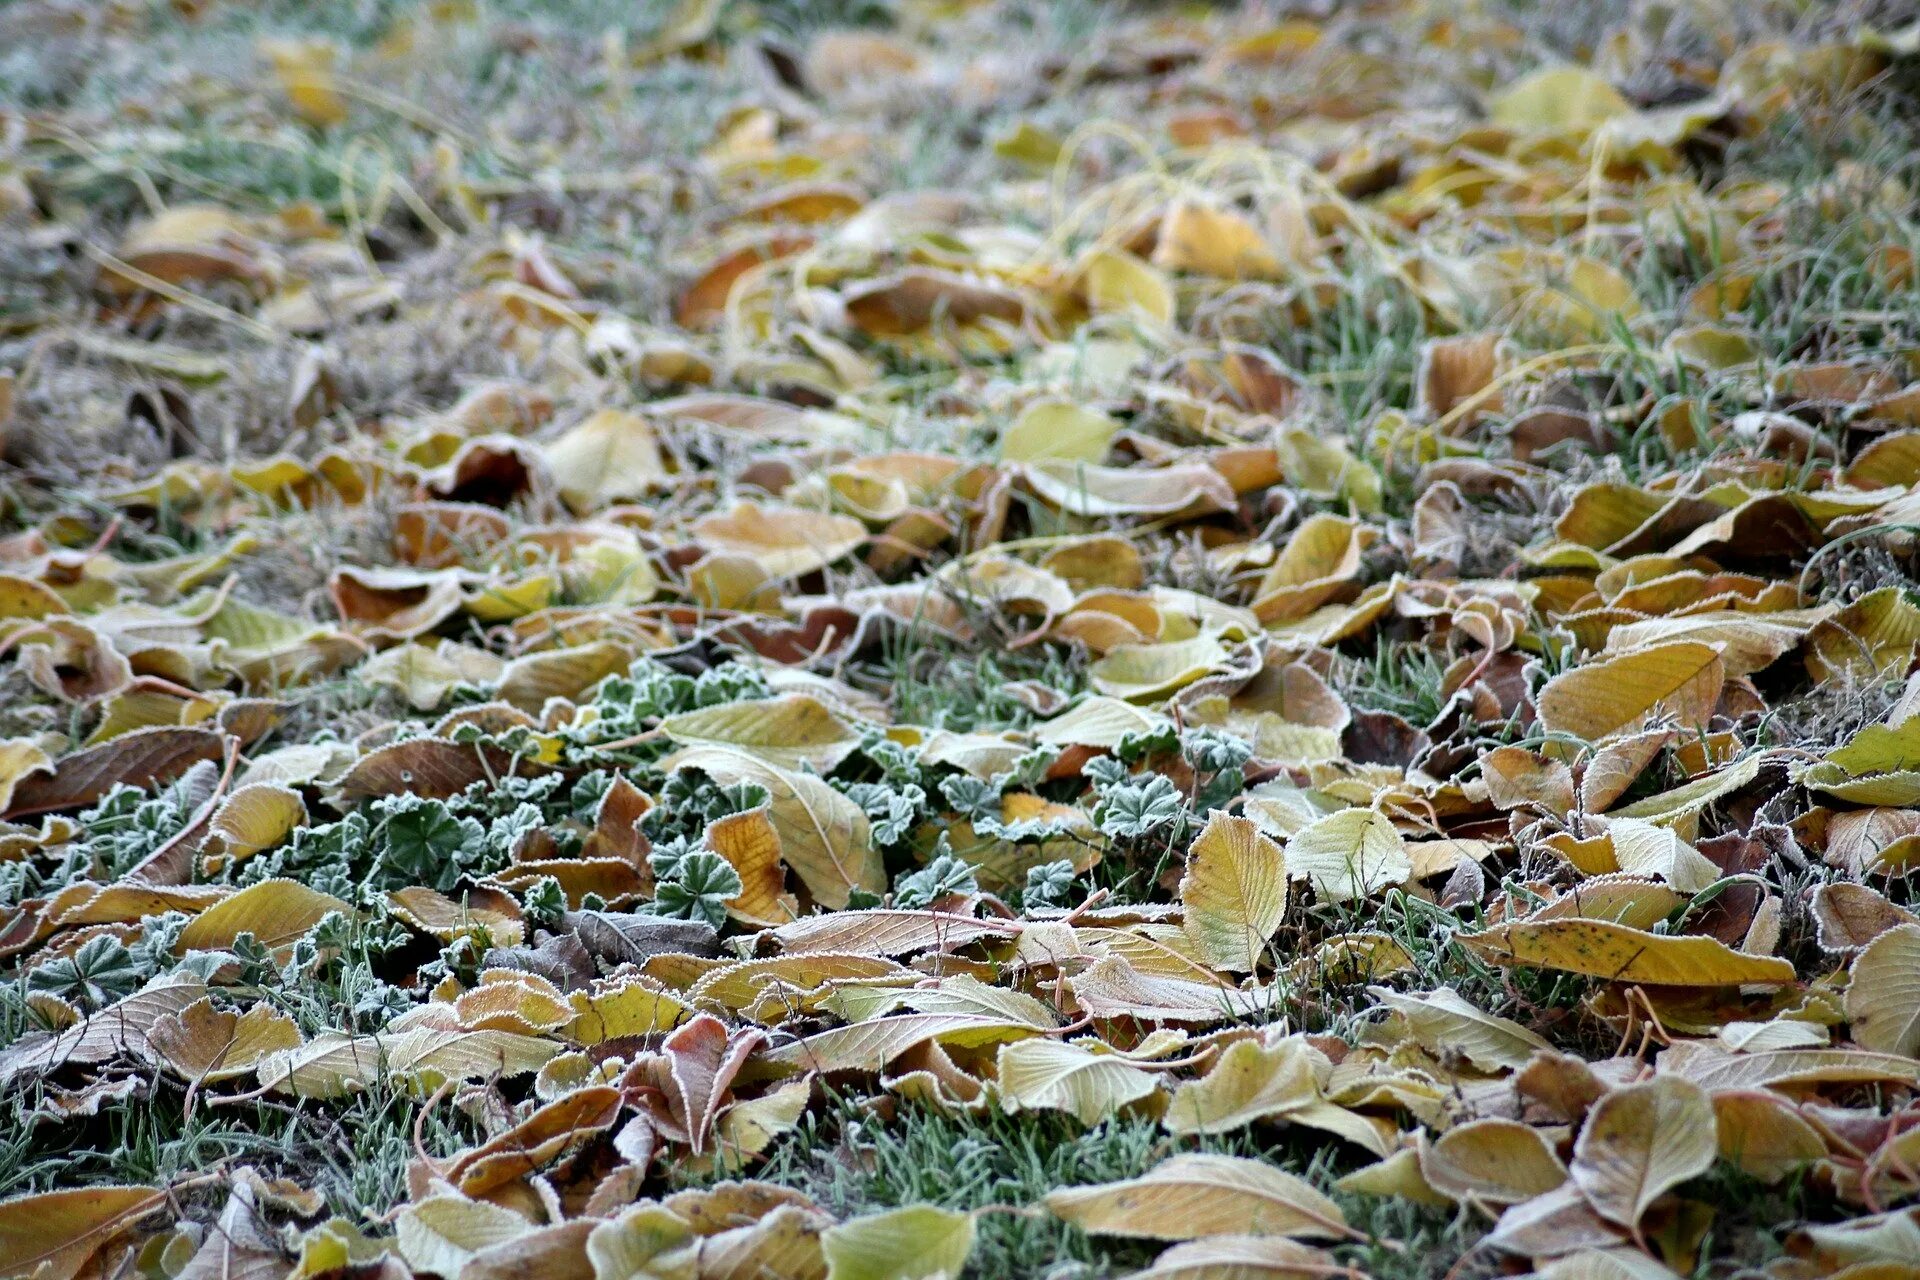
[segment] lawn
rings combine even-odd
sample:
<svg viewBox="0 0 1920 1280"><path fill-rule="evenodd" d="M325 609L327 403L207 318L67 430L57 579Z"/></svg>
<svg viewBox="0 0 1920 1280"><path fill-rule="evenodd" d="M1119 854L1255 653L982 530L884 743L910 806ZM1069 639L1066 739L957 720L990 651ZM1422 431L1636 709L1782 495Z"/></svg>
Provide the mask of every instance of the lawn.
<svg viewBox="0 0 1920 1280"><path fill-rule="evenodd" d="M1064 0L18 0L0 7L0 1280L1093 1280L1905 1278L1920 1251L1920 12L1900 0L1385 0L1159 4Z"/></svg>

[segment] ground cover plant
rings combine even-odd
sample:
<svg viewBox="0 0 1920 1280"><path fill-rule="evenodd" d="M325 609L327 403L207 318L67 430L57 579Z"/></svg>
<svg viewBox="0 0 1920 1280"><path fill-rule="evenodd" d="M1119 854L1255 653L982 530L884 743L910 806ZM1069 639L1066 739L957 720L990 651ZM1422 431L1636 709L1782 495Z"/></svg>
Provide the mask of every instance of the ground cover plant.
<svg viewBox="0 0 1920 1280"><path fill-rule="evenodd" d="M1920 1267L1920 545L1920 286L1915 277L1920 22L1895 2L1446 0L1131 6L1083 0L15 2L0 21L0 1277L178 1280L915 1280L966 1277L1909 1277Z"/></svg>

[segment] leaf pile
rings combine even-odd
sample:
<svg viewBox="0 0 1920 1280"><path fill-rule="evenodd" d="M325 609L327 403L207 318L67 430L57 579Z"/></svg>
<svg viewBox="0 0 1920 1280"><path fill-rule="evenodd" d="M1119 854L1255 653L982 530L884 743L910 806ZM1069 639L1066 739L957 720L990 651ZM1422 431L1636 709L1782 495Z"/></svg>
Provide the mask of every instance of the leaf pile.
<svg viewBox="0 0 1920 1280"><path fill-rule="evenodd" d="M1092 1275L1139 1257L1154 1280L1456 1270L1635 1279L1760 1267L1775 1280L1911 1275L1920 1238L1920 387L1913 111L1920 32L1875 7L1649 2L1556 19L1553 6L1386 1L1313 15L908 1L824 18L775 4L686 3L635 27L432 3L330 37L214 4L115 4L96 19L30 0L0 17L40 51L1 114L0 415L8 461L0 558L0 1094L12 1120L0 1191L0 1275L75 1276L899 1280L986 1273L1012 1213L1099 1239ZM1155 1129L1137 1176L1053 1187L1035 1203L846 1205L774 1176L852 1104L841 1140L927 1115ZM1451 1214L1469 1239L1448 1258L1419 1258L1375 1227L1383 1201ZM143 38L186 58L103 85Z"/></svg>

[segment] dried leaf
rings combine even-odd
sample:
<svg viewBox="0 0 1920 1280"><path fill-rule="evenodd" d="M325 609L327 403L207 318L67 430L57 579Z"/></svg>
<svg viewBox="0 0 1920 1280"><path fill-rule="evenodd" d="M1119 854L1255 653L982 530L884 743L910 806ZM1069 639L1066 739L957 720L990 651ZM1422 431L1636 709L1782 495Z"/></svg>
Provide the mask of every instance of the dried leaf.
<svg viewBox="0 0 1920 1280"><path fill-rule="evenodd" d="M1287 864L1279 846L1258 831L1252 820L1216 812L1189 850L1187 867L1179 886L1179 898L1185 910L1184 927L1198 957L1217 967L1242 972L1253 970L1285 913L1287 897Z"/></svg>
<svg viewBox="0 0 1920 1280"><path fill-rule="evenodd" d="M1845 1007L1854 1040L1869 1049L1920 1058L1920 924L1903 924L1881 933L1862 950L1854 962L1845 998Z"/></svg>
<svg viewBox="0 0 1920 1280"><path fill-rule="evenodd" d="M1661 1076L1645 1083L1618 1087L1603 1097L1590 1113L1575 1148L1570 1175L1599 1214L1637 1233L1640 1221L1654 1201L1680 1183L1709 1169L1717 1153L1717 1124L1710 1098L1699 1086L1675 1076Z"/></svg>
<svg viewBox="0 0 1920 1280"><path fill-rule="evenodd" d="M1793 966L1785 960L1735 951L1715 939L1699 936L1660 935L1599 919L1555 919L1535 923L1513 922L1458 939L1482 958L1496 964L1529 966L1590 975L1613 981L1676 986L1717 986L1791 983L1795 978Z"/></svg>
<svg viewBox="0 0 1920 1280"><path fill-rule="evenodd" d="M1168 1240L1188 1240L1209 1236L1247 1234L1339 1238L1353 1234L1338 1206L1300 1179L1260 1161L1221 1155L1180 1155L1165 1160L1140 1177L1123 1182L1058 1190L1043 1198L1048 1210L1091 1233Z"/></svg>
<svg viewBox="0 0 1920 1280"><path fill-rule="evenodd" d="M120 1234L167 1203L167 1191L158 1187L101 1185L17 1196L0 1202L0 1254L13 1274L53 1280L72 1280Z"/></svg>
<svg viewBox="0 0 1920 1280"><path fill-rule="evenodd" d="M1084 1124L1095 1125L1111 1117L1120 1109L1155 1092L1160 1087L1156 1075L1113 1053L1097 1051L1079 1043L1035 1038L1001 1045L997 1067L1001 1104L1008 1111L1053 1109L1067 1112Z"/></svg>

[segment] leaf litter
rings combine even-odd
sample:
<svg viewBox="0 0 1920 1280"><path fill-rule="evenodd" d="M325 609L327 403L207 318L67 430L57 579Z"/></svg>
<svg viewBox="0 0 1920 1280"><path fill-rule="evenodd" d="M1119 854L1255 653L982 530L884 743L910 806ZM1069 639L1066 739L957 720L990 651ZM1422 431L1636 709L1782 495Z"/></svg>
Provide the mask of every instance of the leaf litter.
<svg viewBox="0 0 1920 1280"><path fill-rule="evenodd" d="M24 2L0 12L0 441L6 465L0 560L0 1086L11 1121L0 1182L0 1274L28 1277L800 1277L1441 1275L1907 1276L1920 1254L1920 934L1910 872L1920 864L1920 350L1912 122L1920 28L1898 5L1381 3L1171 9L1010 0L824 6L691 0L636 17L581 4L264 7ZM1110 1152L1082 1168L960 1186L972 1136L885 1189L886 1146L923 1129Z"/></svg>

